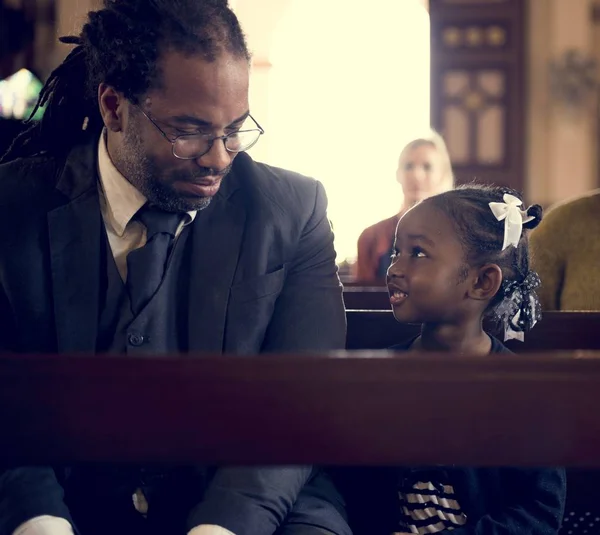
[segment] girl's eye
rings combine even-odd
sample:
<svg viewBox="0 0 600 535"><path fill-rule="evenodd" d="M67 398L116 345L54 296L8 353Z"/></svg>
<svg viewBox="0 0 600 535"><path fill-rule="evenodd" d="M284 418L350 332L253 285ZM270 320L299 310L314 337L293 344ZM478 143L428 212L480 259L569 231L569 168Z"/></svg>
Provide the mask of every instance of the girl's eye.
<svg viewBox="0 0 600 535"><path fill-rule="evenodd" d="M424 251L420 248L418 247L414 247L412 251L412 255L415 257L420 258L424 258L427 256Z"/></svg>

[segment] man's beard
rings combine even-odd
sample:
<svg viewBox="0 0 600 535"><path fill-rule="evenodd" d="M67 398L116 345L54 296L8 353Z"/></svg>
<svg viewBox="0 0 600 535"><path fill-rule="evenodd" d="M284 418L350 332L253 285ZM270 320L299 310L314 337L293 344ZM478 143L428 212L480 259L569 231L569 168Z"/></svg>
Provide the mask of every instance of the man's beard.
<svg viewBox="0 0 600 535"><path fill-rule="evenodd" d="M123 142L119 147L116 154L119 169L128 181L133 185L147 198L149 202L161 209L171 212L184 212L202 210L210 204L211 197L186 196L179 193L174 189L173 184L178 181L194 181L206 176L225 175L229 172L230 167L222 171L216 171L209 168L198 167L195 173L179 170L173 170L164 175L160 173L160 167L154 158L148 155L144 149L142 140L137 131L137 121L132 121L125 133Z"/></svg>

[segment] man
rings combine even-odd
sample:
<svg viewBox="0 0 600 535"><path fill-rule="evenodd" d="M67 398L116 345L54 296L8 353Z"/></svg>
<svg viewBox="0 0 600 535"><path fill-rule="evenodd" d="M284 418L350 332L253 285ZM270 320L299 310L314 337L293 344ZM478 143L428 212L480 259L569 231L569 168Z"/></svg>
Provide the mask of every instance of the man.
<svg viewBox="0 0 600 535"><path fill-rule="evenodd" d="M345 319L323 187L311 179L254 162L243 152L257 142L263 130L248 110L249 53L238 22L223 0L105 0L104 9L91 13L79 37L64 40L77 46L51 76L39 99L47 107L42 120L14 142L0 169L0 349L21 352L119 352L129 355L202 351L244 353L326 350L344 347ZM238 535L292 531L296 533L348 533L337 492L318 470L307 467L192 469L185 471L148 469L143 467L77 467L65 472L43 468L7 469L0 477L0 535L45 535L119 533L213 533L219 525Z"/></svg>

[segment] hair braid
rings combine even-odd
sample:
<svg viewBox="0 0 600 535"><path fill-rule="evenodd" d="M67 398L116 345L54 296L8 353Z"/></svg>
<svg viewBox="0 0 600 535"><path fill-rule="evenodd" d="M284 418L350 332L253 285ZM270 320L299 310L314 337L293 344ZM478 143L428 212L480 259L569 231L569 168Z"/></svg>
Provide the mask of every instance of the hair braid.
<svg viewBox="0 0 600 535"><path fill-rule="evenodd" d="M0 159L0 163L48 152L59 156L64 155L75 145L101 130L103 123L98 106L96 93L101 82L113 87L135 103L150 89L161 84L157 64L162 49L168 47L187 54L200 54L208 61L214 61L223 51L250 60L244 34L235 15L224 0L104 0L104 8L90 13L80 35L60 38L61 42L76 46L51 74L40 94L34 111L28 120L29 127L16 137L6 154ZM33 113L45 105L44 115L39 122L32 122Z"/></svg>

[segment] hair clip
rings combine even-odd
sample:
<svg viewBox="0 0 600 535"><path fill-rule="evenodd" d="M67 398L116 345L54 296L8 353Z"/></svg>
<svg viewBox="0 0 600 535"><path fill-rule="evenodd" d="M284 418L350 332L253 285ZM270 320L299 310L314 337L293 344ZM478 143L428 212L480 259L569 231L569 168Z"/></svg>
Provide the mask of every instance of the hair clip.
<svg viewBox="0 0 600 535"><path fill-rule="evenodd" d="M515 339L524 342L524 333L532 329L542 316L541 306L535 290L541 283L539 276L536 272L530 271L523 281L518 282L516 281L503 281L503 288L504 298L497 308L496 313L502 322L504 327L504 341Z"/></svg>
<svg viewBox="0 0 600 535"><path fill-rule="evenodd" d="M505 250L509 245L518 246L522 232L523 224L533 220L534 216L528 216L527 211L519 208L522 204L521 200L514 196L509 194L503 194L503 203L497 202L490 202L489 205L492 212L498 221L504 220L504 238L502 250Z"/></svg>

